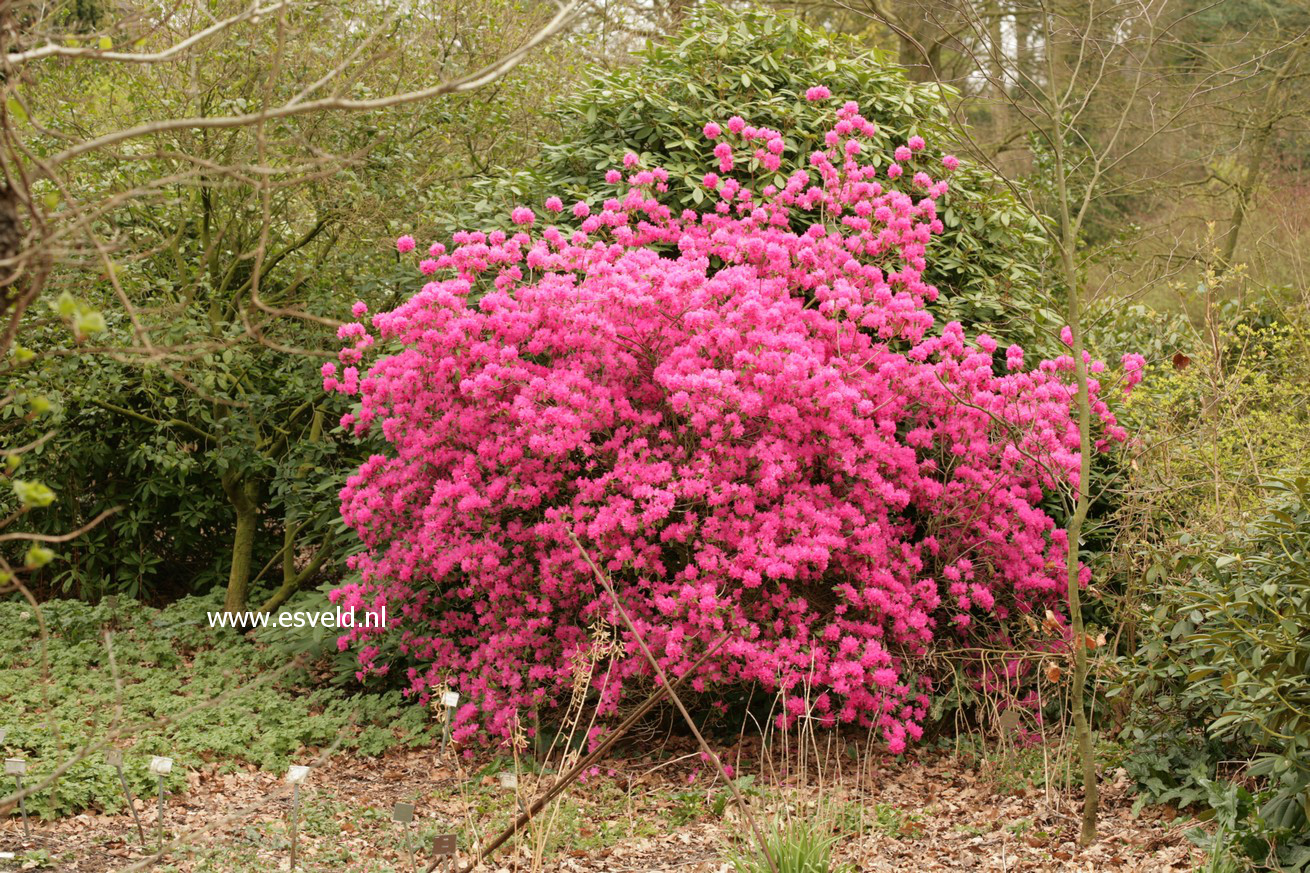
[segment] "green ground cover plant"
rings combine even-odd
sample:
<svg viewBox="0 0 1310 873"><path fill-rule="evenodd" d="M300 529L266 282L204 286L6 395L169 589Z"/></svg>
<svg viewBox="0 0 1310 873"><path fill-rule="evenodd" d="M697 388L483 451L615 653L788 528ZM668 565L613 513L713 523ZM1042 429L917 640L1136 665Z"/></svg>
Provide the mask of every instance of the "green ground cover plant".
<svg viewBox="0 0 1310 873"><path fill-rule="evenodd" d="M0 602L0 700L5 700L5 756L29 760L28 784L34 784L89 743L113 737L124 752L125 775L135 796L152 796L157 786L146 768L152 755L170 755L177 763L167 782L170 791L185 788L185 770L214 762L225 772L247 763L280 775L292 761L339 743L339 748L374 756L399 743L430 743L439 738L440 727L429 724L426 709L402 706L399 692L346 694L293 666L276 646L253 642L232 629L209 628L205 613L222 608L220 599L185 598L161 610L134 602L106 600L96 605L70 600L47 601L40 610L48 635L43 647L37 614L25 602ZM124 803L116 772L98 752L75 762L55 784L27 800L28 813L49 819L88 810L119 811Z"/></svg>

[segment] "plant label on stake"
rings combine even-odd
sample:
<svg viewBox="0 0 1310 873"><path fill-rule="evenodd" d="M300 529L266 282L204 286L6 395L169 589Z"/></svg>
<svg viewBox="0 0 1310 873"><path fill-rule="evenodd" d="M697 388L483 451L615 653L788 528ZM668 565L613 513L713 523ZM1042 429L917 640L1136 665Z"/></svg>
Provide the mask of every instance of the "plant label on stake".
<svg viewBox="0 0 1310 873"><path fill-rule="evenodd" d="M292 787L292 805L290 831L290 868L295 870L297 862L298 810L300 785L304 782L308 775L310 770L309 766L297 765L291 765L288 770L285 779Z"/></svg>
<svg viewBox="0 0 1310 873"><path fill-rule="evenodd" d="M452 858L451 863L453 868L453 857L456 852L456 834L440 834L434 836L433 843L433 867L438 860L444 857Z"/></svg>
<svg viewBox="0 0 1310 873"><path fill-rule="evenodd" d="M450 737L451 729L456 708L458 707L460 696L456 691L445 691L442 696L442 703L446 711L446 719L443 728L443 733L441 747L444 750L446 744Z"/></svg>
<svg viewBox="0 0 1310 873"><path fill-rule="evenodd" d="M24 829L24 839L31 840L30 826L25 807L25 799L22 795L23 790L22 777L26 772L27 767L26 760L19 758L6 758L4 767L5 774L13 776L20 796L18 801Z"/></svg>
<svg viewBox="0 0 1310 873"><path fill-rule="evenodd" d="M499 781L501 788L509 790L517 789L518 785L518 779L517 774L511 771L506 771L499 774Z"/></svg>
<svg viewBox="0 0 1310 873"><path fill-rule="evenodd" d="M116 769L128 808L132 813L141 844L145 845L144 831L129 787L126 781L123 766L123 754L121 750L112 748L107 750L105 754L106 762Z"/></svg>
<svg viewBox="0 0 1310 873"><path fill-rule="evenodd" d="M170 757L154 756L151 760L148 770L158 778L158 828L159 844L162 849L164 834L165 798L165 778L171 771L173 761Z"/></svg>
<svg viewBox="0 0 1310 873"><path fill-rule="evenodd" d="M410 803L398 802L393 809L393 820L403 826L404 838L404 845L409 858L411 871L415 869L416 863L414 854L409 837L410 826L414 816L414 805Z"/></svg>

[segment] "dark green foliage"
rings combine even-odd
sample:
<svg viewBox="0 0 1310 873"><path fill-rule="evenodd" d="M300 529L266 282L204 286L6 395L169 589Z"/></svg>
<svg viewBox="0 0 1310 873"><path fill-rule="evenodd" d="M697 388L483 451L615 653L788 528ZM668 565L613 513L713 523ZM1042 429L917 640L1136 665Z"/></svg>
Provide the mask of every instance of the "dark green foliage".
<svg viewBox="0 0 1310 873"><path fill-rule="evenodd" d="M1205 802L1223 819L1226 844L1214 846L1265 863L1277 862L1290 869L1305 869L1310 862L1310 725L1310 599L1310 477L1268 481L1268 500L1254 519L1221 539L1197 543L1185 534L1169 569L1187 583L1169 591L1141 630L1144 643L1127 673L1137 719L1129 726L1128 737L1138 748L1128 765L1148 797L1180 803ZM1220 761L1251 760L1251 764L1231 786L1219 778L1239 775L1219 768Z"/></svg>
<svg viewBox="0 0 1310 873"><path fill-rule="evenodd" d="M52 401L55 410L26 431L28 440L47 429L54 435L24 457L24 468L37 471L58 496L56 502L24 520L33 530L56 534L82 527L107 509L120 510L80 538L56 548L61 557L34 580L39 591L91 599L112 593L145 600L163 601L225 583L232 552L233 508L221 484L226 474L259 481L262 506L254 559L256 573L279 550L286 525L302 525L299 549L309 549L324 541L336 526L335 505L336 475L356 461L356 447L340 450L329 432L345 407L322 394L316 359L290 356L242 340L239 327L232 326L230 344L167 372L160 366L125 364L94 356L51 357L26 375L29 383ZM178 334L200 328L182 313L177 326ZM262 581L276 585L282 574L276 561ZM309 440L316 411L325 434Z"/></svg>
<svg viewBox="0 0 1310 873"><path fill-rule="evenodd" d="M698 9L671 40L647 46L638 65L596 75L590 85L553 106L562 135L524 168L499 171L475 186L463 208L438 220L439 232L506 225L513 205L539 206L551 194L598 204L607 194L597 185L606 170L620 165L625 152L638 152L645 166L662 166L670 172L669 204L678 208L702 207L707 203L700 179L711 166L711 145L702 134L703 124L741 114L749 123L782 131L788 148L778 179L807 164L809 154L823 146L822 135L835 119L804 100L807 87L827 84L836 101L859 100L863 114L877 122L881 136L871 151L872 160L890 160L890 152L914 133L927 139L937 175L936 159L953 148L947 97L936 85L911 84L891 57L848 36L817 31L789 15L709 4ZM966 162L951 178L951 191L941 202L946 231L931 245L926 276L944 292L935 309L942 323L954 320L1038 352L1049 348L1063 320L1050 306L1040 269L1047 250L1039 226L995 176Z"/></svg>
<svg viewBox="0 0 1310 873"><path fill-rule="evenodd" d="M2 752L29 760L29 784L34 784L89 741L100 741L121 729L126 774L134 794L150 796L157 788L146 768L152 754L169 754L177 762L168 782L169 790L185 790L187 769L215 761L224 772L246 762L276 774L341 738L342 748L373 756L398 743L429 744L440 738L440 723L430 723L425 707L401 706L399 692L346 696L311 679L304 671L285 670L288 660L277 646L256 644L231 629L209 629L205 612L221 608L221 598L185 598L161 612L127 600L116 606L55 599L43 605L42 616L49 630L48 684L44 682L36 614L24 602L0 602L0 692L8 735ZM123 803L117 775L99 753L74 764L54 786L28 799L29 812L46 818L93 809L117 811ZM110 631L121 696L116 689L103 636ZM259 634L273 639L281 632L270 629Z"/></svg>

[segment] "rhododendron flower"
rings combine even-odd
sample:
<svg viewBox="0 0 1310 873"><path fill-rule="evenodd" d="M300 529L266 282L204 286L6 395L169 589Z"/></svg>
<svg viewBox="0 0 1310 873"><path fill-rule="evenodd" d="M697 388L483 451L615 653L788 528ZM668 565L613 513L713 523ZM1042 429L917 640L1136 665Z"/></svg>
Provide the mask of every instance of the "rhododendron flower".
<svg viewBox="0 0 1310 873"><path fill-rule="evenodd" d="M758 187L749 168L733 176L733 146L715 143L704 211L675 211L661 201L662 168L640 170L593 215L583 200L574 205L575 229L534 229L532 209L513 210L517 231L459 232L420 291L394 309L339 328L341 368L323 366L324 387L357 400L341 427L379 445L340 490L342 517L363 545L348 561L356 576L332 593L333 602L368 612L387 608L389 628L351 627L337 642L356 651L362 678L405 664L409 692L421 700L455 687L465 696L451 727L456 742L509 739L525 711L563 710L579 681L590 683L603 716L652 682L652 673L589 563L608 575L662 671L687 677L693 691L725 697L734 686L756 686L780 699L777 725L855 723L876 730L894 753L920 738L931 706L933 646L985 645L1004 638L1015 616L1060 611L1066 584L1067 541L1046 508L1054 491L1074 487L1082 462L1070 356L1028 367L1018 345L1006 349L1004 370L994 364L998 342L933 316L938 290L927 279L945 183L890 164L886 180L858 158L874 128L849 101L805 170ZM778 161L779 133L732 117L725 126L763 166ZM1127 438L1093 379L1087 383L1099 449ZM1144 359L1128 354L1121 361L1127 388L1140 381ZM726 632L730 637L704 664L696 662Z"/></svg>
<svg viewBox="0 0 1310 873"><path fill-rule="evenodd" d="M1123 390L1126 394L1135 386L1140 383L1144 375L1146 363L1145 357L1137 353L1127 353L1121 356L1121 365L1124 371Z"/></svg>
<svg viewBox="0 0 1310 873"><path fill-rule="evenodd" d="M805 94L806 99L812 102L825 100L831 97L831 93L828 87L820 85L808 88Z"/></svg>
<svg viewBox="0 0 1310 873"><path fill-rule="evenodd" d="M549 211L555 213L560 213L563 209L563 201L557 196L549 196L544 203L544 208Z"/></svg>
<svg viewBox="0 0 1310 873"><path fill-rule="evenodd" d="M396 239L396 248L399 253L404 254L414 250L415 246L415 241L413 237L408 235L404 235Z"/></svg>
<svg viewBox="0 0 1310 873"><path fill-rule="evenodd" d="M914 151L919 151L925 148L926 144L922 136L914 135L907 140L907 144L910 149Z"/></svg>
<svg viewBox="0 0 1310 873"><path fill-rule="evenodd" d="M1006 351L1006 361L1008 370L1017 370L1023 368L1024 358L1024 353L1022 348L1017 345L1010 345Z"/></svg>
<svg viewBox="0 0 1310 873"><path fill-rule="evenodd" d="M720 136L722 132L722 130L719 125L713 122L709 122L704 125L703 132L705 138L714 139Z"/></svg>
<svg viewBox="0 0 1310 873"><path fill-rule="evenodd" d="M949 171L953 171L959 167L959 161L957 157L953 155L947 155L942 158L942 163L945 169Z"/></svg>
<svg viewBox="0 0 1310 873"><path fill-rule="evenodd" d="M912 151L906 146L901 146L895 149L893 157L898 162L906 162L912 159Z"/></svg>

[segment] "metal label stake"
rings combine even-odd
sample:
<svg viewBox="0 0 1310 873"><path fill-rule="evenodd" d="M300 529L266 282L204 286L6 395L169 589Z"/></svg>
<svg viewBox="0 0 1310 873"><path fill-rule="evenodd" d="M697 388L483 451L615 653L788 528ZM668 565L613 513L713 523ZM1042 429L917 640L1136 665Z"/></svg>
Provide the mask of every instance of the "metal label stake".
<svg viewBox="0 0 1310 873"><path fill-rule="evenodd" d="M393 820L403 826L404 836L404 845L410 861L410 871L416 871L416 860L410 838L410 825L413 821L414 811L414 804L399 802L393 807Z"/></svg>
<svg viewBox="0 0 1310 873"><path fill-rule="evenodd" d="M144 846L146 842L144 830L134 803L134 799L125 778L123 767L123 754L121 750L115 749L110 749L105 752L106 762L116 769L128 808L132 813L141 844Z"/></svg>
<svg viewBox="0 0 1310 873"><path fill-rule="evenodd" d="M151 760L149 767L150 772L156 775L158 782L158 836L160 848L162 848L164 840L165 796L165 778L171 771L173 761L170 757L154 756Z"/></svg>
<svg viewBox="0 0 1310 873"><path fill-rule="evenodd" d="M289 767L285 779L292 787L292 806L290 828L290 869L295 870L297 863L298 821L299 792L301 783L303 783L309 774L310 767L301 765L293 765Z"/></svg>
<svg viewBox="0 0 1310 873"><path fill-rule="evenodd" d="M5 762L5 774L14 776L19 794L19 807L23 822L25 840L31 840L30 825L25 807L25 798L22 794L23 790L22 777L26 772L27 765L24 759L18 758L7 758Z"/></svg>
<svg viewBox="0 0 1310 873"><path fill-rule="evenodd" d="M433 865L429 869L436 866L439 860L444 857L450 858L449 869L453 871L455 862L454 858L456 851L456 834L440 834L433 837Z"/></svg>
<svg viewBox="0 0 1310 873"><path fill-rule="evenodd" d="M451 727L456 709L459 703L460 695L454 691L445 691L442 696L442 703L446 710L446 717L444 726L440 751L443 751L451 735Z"/></svg>

